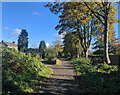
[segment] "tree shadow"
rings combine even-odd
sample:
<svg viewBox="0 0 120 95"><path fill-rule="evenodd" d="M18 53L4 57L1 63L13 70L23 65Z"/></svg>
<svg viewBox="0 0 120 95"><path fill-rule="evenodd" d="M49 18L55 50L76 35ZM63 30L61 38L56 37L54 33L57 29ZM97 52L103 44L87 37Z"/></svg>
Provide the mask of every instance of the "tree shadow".
<svg viewBox="0 0 120 95"><path fill-rule="evenodd" d="M48 65L55 65L55 63L49 63L46 61L41 61L43 64Z"/></svg>
<svg viewBox="0 0 120 95"><path fill-rule="evenodd" d="M120 95L120 71L116 71L112 72L109 74L99 72L95 72L84 74L80 76L76 76L76 80L78 81L79 89L85 89L88 91L86 92L90 94L88 95Z"/></svg>
<svg viewBox="0 0 120 95"><path fill-rule="evenodd" d="M59 94L60 95L65 95L63 94L68 95L77 95L75 94L79 95L79 91L77 89L77 82L75 80L65 79L51 78L47 78L47 80L46 80L44 85L43 83L43 88L37 89L36 92L40 92L39 91L42 93L46 94L47 93L55 95ZM61 75L56 75L59 76Z"/></svg>
<svg viewBox="0 0 120 95"><path fill-rule="evenodd" d="M72 68L57 68L53 67L52 69L74 69Z"/></svg>

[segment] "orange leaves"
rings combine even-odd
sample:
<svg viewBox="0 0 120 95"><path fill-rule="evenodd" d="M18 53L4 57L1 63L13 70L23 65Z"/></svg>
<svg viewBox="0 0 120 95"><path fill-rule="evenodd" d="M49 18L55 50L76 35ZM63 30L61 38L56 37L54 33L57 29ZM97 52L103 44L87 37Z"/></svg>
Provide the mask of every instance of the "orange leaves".
<svg viewBox="0 0 120 95"><path fill-rule="evenodd" d="M55 48L56 52L62 52L63 50L62 45L61 47L62 43L60 40L55 41L51 42L53 43L53 47Z"/></svg>
<svg viewBox="0 0 120 95"><path fill-rule="evenodd" d="M117 13L114 14L117 15Z"/></svg>

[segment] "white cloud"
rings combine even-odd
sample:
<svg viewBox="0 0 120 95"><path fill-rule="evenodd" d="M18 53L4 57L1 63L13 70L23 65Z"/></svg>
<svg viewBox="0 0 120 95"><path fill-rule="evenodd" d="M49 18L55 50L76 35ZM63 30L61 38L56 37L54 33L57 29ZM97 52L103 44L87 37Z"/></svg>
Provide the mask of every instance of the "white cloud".
<svg viewBox="0 0 120 95"><path fill-rule="evenodd" d="M40 14L37 12L33 12L32 14L37 16L38 15Z"/></svg>
<svg viewBox="0 0 120 95"><path fill-rule="evenodd" d="M8 30L8 27L4 27L4 30Z"/></svg>
<svg viewBox="0 0 120 95"><path fill-rule="evenodd" d="M21 32L21 30L19 29L14 29L13 34L12 32L12 36L18 36Z"/></svg>
<svg viewBox="0 0 120 95"><path fill-rule="evenodd" d="M46 44L47 49L50 45L49 43L46 43Z"/></svg>

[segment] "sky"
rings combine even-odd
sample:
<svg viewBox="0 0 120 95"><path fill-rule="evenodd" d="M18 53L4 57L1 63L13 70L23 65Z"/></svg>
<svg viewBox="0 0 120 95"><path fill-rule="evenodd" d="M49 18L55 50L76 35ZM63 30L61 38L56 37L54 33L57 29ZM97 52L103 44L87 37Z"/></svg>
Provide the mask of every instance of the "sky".
<svg viewBox="0 0 120 95"><path fill-rule="evenodd" d="M50 12L49 8L44 7L45 4L48 4L44 2L33 3L35 2L23 2L15 3L11 2L7 3L3 2L2 5L2 39L8 42L16 41L17 44L18 39L18 35L19 35L22 29L26 29L28 33L29 47L33 47L33 44L36 47L35 45L40 43L41 40L43 40L48 44L46 45L52 44L52 41L54 41L60 36L57 34L57 30L55 30L55 26L58 24L59 20L58 16Z"/></svg>
<svg viewBox="0 0 120 95"><path fill-rule="evenodd" d="M19 35L22 29L26 29L28 33L29 48L30 47L38 47L39 44L41 40L44 40L48 46L53 43L51 42L57 40L57 38L60 38L61 40L61 36L58 35L57 30L55 30L55 26L59 23L59 19L58 15L54 15L54 14L50 12L49 8L43 7L48 3L46 2L12 2L3 2L2 5L2 40L9 42L16 41L17 44L18 39L18 35ZM117 32L116 34L118 35L118 24L115 24L115 31ZM118 15L115 16L118 17Z"/></svg>

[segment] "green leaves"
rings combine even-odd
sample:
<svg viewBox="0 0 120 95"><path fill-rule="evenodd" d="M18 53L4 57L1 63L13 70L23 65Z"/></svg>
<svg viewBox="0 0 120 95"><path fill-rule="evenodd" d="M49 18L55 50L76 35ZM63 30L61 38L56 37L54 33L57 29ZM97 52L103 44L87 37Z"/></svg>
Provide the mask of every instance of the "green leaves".
<svg viewBox="0 0 120 95"><path fill-rule="evenodd" d="M83 50L82 49L81 44L80 46L80 41L78 37L77 32L71 32L73 31L66 33L65 37L62 39L64 39L63 44L64 42L64 50L63 50L66 57L72 57L70 58L74 57L81 56Z"/></svg>
<svg viewBox="0 0 120 95"><path fill-rule="evenodd" d="M120 82L120 72L118 70L118 66L116 65L109 65L106 63L100 63L102 64L96 63L92 64L91 60L90 59L80 58L78 59L72 59L71 61L74 65L77 72L77 73L80 77L79 79L80 83L79 85L82 90L82 85L80 84L83 83L84 83L84 86L83 87L87 87L85 88L84 88L87 92L92 94L93 95L100 94L104 95L108 94L112 95L116 94L117 95L119 92L120 86L119 88Z"/></svg>
<svg viewBox="0 0 120 95"><path fill-rule="evenodd" d="M17 92L15 93L30 92L34 92L32 91L36 88L33 87L34 83L29 81L32 80L36 80L37 77L41 78L42 77L48 77L51 73L51 68L49 68L41 63L40 59L37 55L34 57L33 58L31 54L29 54L27 55L22 52L20 52L16 50L4 47L2 49L2 53L3 57L2 58L3 60L2 65L3 65L2 69L2 73L4 76L2 77L3 81L3 92L7 93L7 91L10 91L10 93ZM8 88L13 87L10 89ZM41 79L40 79L41 81L43 80Z"/></svg>
<svg viewBox="0 0 120 95"><path fill-rule="evenodd" d="M25 52L26 49L27 51L28 45L28 39L27 35L28 37L28 33L24 28L19 36L18 43L18 50L24 52Z"/></svg>

